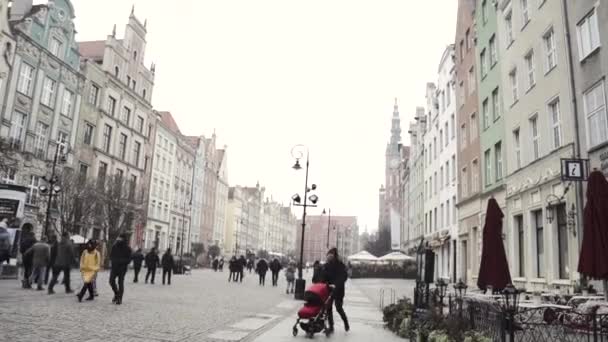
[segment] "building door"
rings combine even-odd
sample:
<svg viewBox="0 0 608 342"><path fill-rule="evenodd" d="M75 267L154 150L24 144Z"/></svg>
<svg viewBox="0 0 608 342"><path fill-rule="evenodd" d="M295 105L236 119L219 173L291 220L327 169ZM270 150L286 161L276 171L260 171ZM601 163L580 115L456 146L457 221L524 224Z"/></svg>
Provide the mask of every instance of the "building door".
<svg viewBox="0 0 608 342"><path fill-rule="evenodd" d="M569 279L570 272L569 274L568 241L568 228L567 223L566 204L562 203L556 207L557 225L558 255L558 271L559 279Z"/></svg>
<svg viewBox="0 0 608 342"><path fill-rule="evenodd" d="M453 242L453 250L452 254L453 258L452 263L453 267L452 274L452 282L455 283L457 282L457 242L455 239Z"/></svg>
<svg viewBox="0 0 608 342"><path fill-rule="evenodd" d="M468 251L467 240L463 240L461 243L461 252L460 250L461 258L461 263L462 267L461 268L461 274L463 282L468 283L468 272L469 266L468 255Z"/></svg>

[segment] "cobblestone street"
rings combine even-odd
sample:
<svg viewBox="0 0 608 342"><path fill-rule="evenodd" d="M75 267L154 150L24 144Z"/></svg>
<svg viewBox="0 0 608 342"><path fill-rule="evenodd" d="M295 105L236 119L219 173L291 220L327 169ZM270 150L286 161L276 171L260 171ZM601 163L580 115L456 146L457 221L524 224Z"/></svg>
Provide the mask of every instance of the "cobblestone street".
<svg viewBox="0 0 608 342"><path fill-rule="evenodd" d="M78 303L74 295L66 295L58 285L55 289L57 294L50 296L45 291L21 290L16 280L0 280L0 341L23 342L41 341L86 342L109 341L214 341L260 341L265 335L272 336L291 337L291 329L284 330L283 325L293 324L296 309L302 304L285 293L285 282L282 273L278 287L273 288L268 275L266 288L258 286L256 274L246 274L243 284L227 283L227 272L217 273L207 270L195 270L192 275L174 276L172 286L163 286L157 273L156 284L132 283L132 271L128 272L123 306L116 306L111 303L112 293L108 283L108 272L102 272L98 278L99 296L95 301ZM355 328L348 340L356 336L361 324L365 323L381 330L381 315L377 308L377 298L373 298L373 294L377 294L381 281L364 281L359 284L355 281L357 289L347 295L346 310L351 313ZM73 272L74 288L79 288L80 282L77 272ZM336 338L344 334L338 317ZM405 282L393 282L390 286L410 286ZM373 311L360 311L365 307Z"/></svg>

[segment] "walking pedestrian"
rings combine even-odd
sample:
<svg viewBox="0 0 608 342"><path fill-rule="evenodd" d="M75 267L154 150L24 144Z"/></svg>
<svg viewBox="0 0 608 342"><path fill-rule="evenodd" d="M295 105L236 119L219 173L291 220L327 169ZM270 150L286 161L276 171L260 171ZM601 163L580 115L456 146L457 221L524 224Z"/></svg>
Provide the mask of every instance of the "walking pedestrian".
<svg viewBox="0 0 608 342"><path fill-rule="evenodd" d="M327 254L327 260L322 270L321 278L327 283L334 286L331 303L328 308L328 319L330 328L329 330L331 334L334 330L333 307L335 305L336 310L339 314L344 324L345 330L349 332L350 328L349 323L345 312L343 308L343 304L345 293L345 283L348 279L348 275L346 267L340 259L336 248L331 248Z"/></svg>
<svg viewBox="0 0 608 342"><path fill-rule="evenodd" d="M156 249L157 248L152 248L150 252L146 255L145 260L147 271L145 279L145 282L147 285L149 277L151 276L151 284L154 284L156 269L160 264L160 260L157 254Z"/></svg>
<svg viewBox="0 0 608 342"><path fill-rule="evenodd" d="M313 274L312 281L313 283L317 283L321 282L321 274L322 268L320 262L321 261L316 260L313 264Z"/></svg>
<svg viewBox="0 0 608 342"><path fill-rule="evenodd" d="M271 262L269 267L271 271L272 275L272 286L274 287L278 286L278 283L279 273L282 268L281 264L277 258L274 258Z"/></svg>
<svg viewBox="0 0 608 342"><path fill-rule="evenodd" d="M47 243L47 239L44 235L41 240L42 241L37 242L30 248L25 252L26 256L32 255L32 267L33 269L30 281L30 285L35 279L37 284L37 290L39 291L44 290L43 286L45 271L50 259L50 248Z"/></svg>
<svg viewBox="0 0 608 342"><path fill-rule="evenodd" d="M251 273L254 267L254 261L251 257L247 262L247 268L249 272L250 273Z"/></svg>
<svg viewBox="0 0 608 342"><path fill-rule="evenodd" d="M55 293L53 289L58 280L59 274L63 272L63 283L65 286L65 290L67 294L72 293L70 281L70 272L73 261L74 263L75 256L72 242L69 237L69 233L65 232L61 236L61 241L57 245L56 258L53 267L51 280L48 289L48 294L53 294Z"/></svg>
<svg viewBox="0 0 608 342"><path fill-rule="evenodd" d="M85 299L90 301L94 299L94 295L93 282L100 267L100 255L96 248L95 241L89 240L86 246L86 248L82 253L80 260L80 269L83 280L83 285L80 291L77 295L78 301L81 302L87 290L88 290L90 296Z"/></svg>
<svg viewBox="0 0 608 342"><path fill-rule="evenodd" d="M22 256L23 270L23 277L22 286L24 289L31 288L31 282L30 280L32 272L33 254L25 254L37 241L31 229L27 228L23 228L21 240L20 245L20 252Z"/></svg>
<svg viewBox="0 0 608 342"><path fill-rule="evenodd" d="M267 261L263 258L258 261L256 268L256 272L258 273L259 277L259 285L264 286L265 286L265 278L269 267Z"/></svg>
<svg viewBox="0 0 608 342"><path fill-rule="evenodd" d="M53 233L51 233L49 237L50 255L49 263L48 264L45 271L44 282L45 285L48 285L49 279L51 275L51 271L55 262L55 261L57 254L57 247L58 243L57 236Z"/></svg>
<svg viewBox="0 0 608 342"><path fill-rule="evenodd" d="M138 282L138 278L142 265L144 258L145 258L142 252L142 248L138 248L135 253L133 253L132 257L134 272L134 278L133 282L136 283Z"/></svg>
<svg viewBox="0 0 608 342"><path fill-rule="evenodd" d="M215 272L217 272L219 263L219 260L216 256L212 262L212 267Z"/></svg>
<svg viewBox="0 0 608 342"><path fill-rule="evenodd" d="M10 234L8 231L8 219L3 217L0 221L0 275L1 273L3 262L10 263L11 251L11 241Z"/></svg>
<svg viewBox="0 0 608 342"><path fill-rule="evenodd" d="M294 293L295 283L295 264L296 263L290 262L286 269L285 274L287 285L286 293L288 294L290 293Z"/></svg>
<svg viewBox="0 0 608 342"><path fill-rule="evenodd" d="M168 285L171 285L171 277L174 266L174 259L171 253L171 249L169 247L164 254L163 254L161 263L162 265L162 284L165 285L165 278L167 275Z"/></svg>
<svg viewBox="0 0 608 342"><path fill-rule="evenodd" d="M111 249L110 255L111 269L109 282L114 294L112 302L118 305L122 304L122 301L124 293L124 278L128 269L128 266L131 261L132 251L128 243L128 238L127 234L123 233L119 235ZM115 283L118 278L118 284Z"/></svg>
<svg viewBox="0 0 608 342"><path fill-rule="evenodd" d="M220 272L223 272L224 262L224 258L222 258L224 257L220 258L219 263L219 268Z"/></svg>
<svg viewBox="0 0 608 342"><path fill-rule="evenodd" d="M238 267L237 271L238 271L239 282L241 282L242 283L244 275L244 270L246 266L247 262L244 256L242 255L241 255L237 263Z"/></svg>

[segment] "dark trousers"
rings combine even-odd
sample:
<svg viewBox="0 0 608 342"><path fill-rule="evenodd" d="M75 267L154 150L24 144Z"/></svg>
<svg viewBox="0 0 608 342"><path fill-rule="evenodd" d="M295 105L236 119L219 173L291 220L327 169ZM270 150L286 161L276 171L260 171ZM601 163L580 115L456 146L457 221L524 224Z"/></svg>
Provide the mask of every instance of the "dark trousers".
<svg viewBox="0 0 608 342"><path fill-rule="evenodd" d="M239 281L240 282L242 283L244 276L244 270L241 269L238 273Z"/></svg>
<svg viewBox="0 0 608 342"><path fill-rule="evenodd" d="M277 286L278 284L279 272L272 272L272 284L273 286Z"/></svg>
<svg viewBox="0 0 608 342"><path fill-rule="evenodd" d="M135 264L134 267L134 278L133 282L136 283L138 282L138 277L141 270L141 264L139 265Z"/></svg>
<svg viewBox="0 0 608 342"><path fill-rule="evenodd" d="M127 266L118 266L116 267L112 267L110 274L109 282L112 289L114 293L115 298L122 298L124 293L124 281L125 275L127 271ZM118 278L118 284L115 282Z"/></svg>
<svg viewBox="0 0 608 342"><path fill-rule="evenodd" d="M171 268L163 268L162 277L162 282L163 286L165 283L165 279L167 276L168 284L169 285L171 284L171 280L172 270Z"/></svg>
<svg viewBox="0 0 608 342"><path fill-rule="evenodd" d="M52 269L53 269L52 263L50 263L49 265L48 263L46 270L44 280L44 284L46 285L48 284Z"/></svg>
<svg viewBox="0 0 608 342"><path fill-rule="evenodd" d="M229 282L234 280L234 272L232 271L230 271L228 279L228 283Z"/></svg>
<svg viewBox="0 0 608 342"><path fill-rule="evenodd" d="M335 304L336 310L344 323L345 327L349 326L347 317L343 307L344 294L344 290L339 290L333 294L335 295L332 300L329 304L327 313L328 315L329 326L332 328L334 327L333 311L333 307Z"/></svg>
<svg viewBox="0 0 608 342"><path fill-rule="evenodd" d="M58 278L61 272L63 272L63 283L65 286L66 293L71 291L70 282L70 267L62 267L54 266L52 270L52 277L49 286L49 291L52 291L54 287L57 283Z"/></svg>
<svg viewBox="0 0 608 342"><path fill-rule="evenodd" d="M90 283L84 283L78 295L78 297L82 298L85 294L88 289L89 293L89 298L94 298L94 295L93 282L88 282Z"/></svg>
<svg viewBox="0 0 608 342"><path fill-rule="evenodd" d="M154 284L155 277L156 271L156 267L148 267L145 279L146 284L151 274L151 283Z"/></svg>
<svg viewBox="0 0 608 342"><path fill-rule="evenodd" d="M259 284L263 286L265 285L265 281L266 273L259 273Z"/></svg>
<svg viewBox="0 0 608 342"><path fill-rule="evenodd" d="M31 286L30 278L32 273L33 261L31 257L29 258L24 258L23 263L24 272L23 277L23 287L27 287Z"/></svg>

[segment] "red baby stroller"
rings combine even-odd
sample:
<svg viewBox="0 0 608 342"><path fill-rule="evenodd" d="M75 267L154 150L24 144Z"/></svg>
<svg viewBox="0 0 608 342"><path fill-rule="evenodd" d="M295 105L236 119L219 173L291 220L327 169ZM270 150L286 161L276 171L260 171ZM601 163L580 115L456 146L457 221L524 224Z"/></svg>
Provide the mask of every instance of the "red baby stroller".
<svg viewBox="0 0 608 342"><path fill-rule="evenodd" d="M311 285L304 293L305 305L298 312L298 317L293 329L293 336L297 336L298 332L298 324L305 333L307 337L312 338L314 334L323 331L328 337L330 334L330 330L326 323L327 321L327 309L331 302L331 294L333 286L322 283L318 283Z"/></svg>

